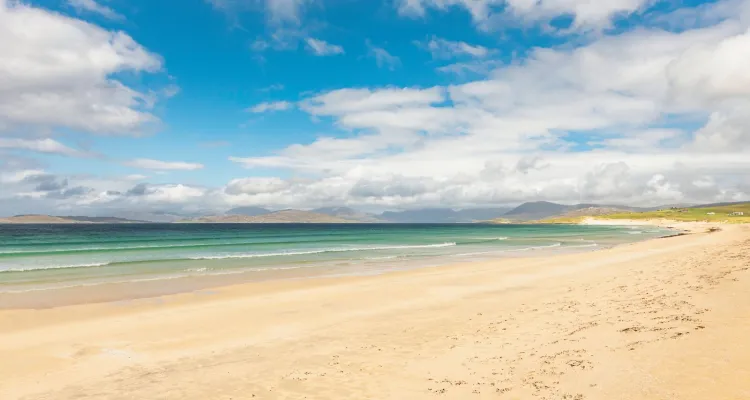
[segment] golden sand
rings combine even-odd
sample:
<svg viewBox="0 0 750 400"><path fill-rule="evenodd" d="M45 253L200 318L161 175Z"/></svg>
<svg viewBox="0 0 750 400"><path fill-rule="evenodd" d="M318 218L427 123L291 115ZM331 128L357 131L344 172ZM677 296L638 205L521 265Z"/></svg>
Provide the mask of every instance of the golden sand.
<svg viewBox="0 0 750 400"><path fill-rule="evenodd" d="M682 225L699 233L638 243L589 253L474 263L365 277L255 283L136 301L78 305L39 310L0 310L0 399L507 399L750 399L750 226L723 226L721 232L705 233L707 226Z"/></svg>

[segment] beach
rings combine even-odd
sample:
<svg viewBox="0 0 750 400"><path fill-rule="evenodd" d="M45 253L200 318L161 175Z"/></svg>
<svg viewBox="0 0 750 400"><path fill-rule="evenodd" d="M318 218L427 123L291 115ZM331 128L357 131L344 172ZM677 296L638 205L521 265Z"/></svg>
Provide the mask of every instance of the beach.
<svg viewBox="0 0 750 400"><path fill-rule="evenodd" d="M255 282L147 298L34 309L0 309L0 399L496 399L750 399L750 225L670 224L690 234L627 244L596 251L479 261L366 276L351 276Z"/></svg>

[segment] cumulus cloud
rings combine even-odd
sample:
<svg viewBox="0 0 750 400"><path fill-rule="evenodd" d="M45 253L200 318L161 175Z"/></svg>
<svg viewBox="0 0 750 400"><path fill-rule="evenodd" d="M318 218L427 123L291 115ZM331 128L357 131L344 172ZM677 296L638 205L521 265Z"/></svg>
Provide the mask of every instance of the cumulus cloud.
<svg viewBox="0 0 750 400"><path fill-rule="evenodd" d="M445 91L440 87L426 89L410 88L389 88L376 90L366 89L343 89L327 92L307 99L302 105L303 109L314 115L331 115L342 116L350 114L383 110L392 110L404 108L420 107L445 101Z"/></svg>
<svg viewBox="0 0 750 400"><path fill-rule="evenodd" d="M517 163L516 168L520 173L526 174L533 170L542 169L548 167L549 165L545 163L543 158L539 156L525 156L520 159Z"/></svg>
<svg viewBox="0 0 750 400"><path fill-rule="evenodd" d="M43 139L4 138L0 137L0 149L10 149L25 150L42 153L55 154L74 157L84 157L91 155L87 152L75 149L67 146L55 140L47 138Z"/></svg>
<svg viewBox="0 0 750 400"><path fill-rule="evenodd" d="M485 205L536 200L653 204L676 201L718 201L742 198L746 193L750 160L746 156L749 120L744 116L750 99L750 85L732 84L750 78L743 66L749 45L744 44L750 21L728 12L726 18L712 25L681 31L644 28L600 38L582 46L533 50L523 62L495 67L486 79L444 87L416 88L343 89L314 95L301 102L301 109L317 117L331 117L337 125L356 133L343 138L321 137L311 143L295 144L266 157L232 157L247 168L282 168L319 177L315 185L336 181L336 190L346 189L347 204L388 207L414 205ZM665 117L689 122L664 127Z"/></svg>
<svg viewBox="0 0 750 400"><path fill-rule="evenodd" d="M690 147L691 150L708 152L717 151L747 151L750 147L750 115L747 111L750 106L750 102L744 102L713 112L710 116L706 125L695 133L695 141Z"/></svg>
<svg viewBox="0 0 750 400"><path fill-rule="evenodd" d="M268 178L258 178L255 177L251 178L233 179L225 186L224 192L230 195L238 195L242 194L255 195L265 193L273 193L281 191L290 187L290 183L279 178L274 177Z"/></svg>
<svg viewBox="0 0 750 400"><path fill-rule="evenodd" d="M30 177L48 174L42 166L13 161L0 167L0 202L21 209L30 197L46 207L87 207L98 210L123 208L220 211L243 205L305 208L340 205L377 209L421 207L466 207L511 204L532 200L640 205L744 200L750 196L749 126L750 84L748 35L750 1L731 0L693 12L711 14L698 20L712 22L675 30L651 26L604 36L591 36L586 43L532 50L516 63L486 65L482 79L435 87L399 87L343 88L305 95L297 106L314 120L330 120L340 131L280 148L270 154L249 157L238 148L230 159L249 170L247 175L213 187L202 187L175 183L158 185L124 178L108 179L83 176ZM490 20L496 8L541 20L548 19L554 6L574 12L582 27L608 23L618 12L639 12L647 3L600 2L583 5L574 2L528 2L528 10L519 2L506 3L446 1L443 7L476 7L471 14ZM437 2L409 0L410 8L439 9ZM254 176L268 173L270 168L289 178ZM258 111L269 111L281 106L265 103ZM587 7L603 7L604 13L587 11ZM162 161L146 160L163 170Z"/></svg>
<svg viewBox="0 0 750 400"><path fill-rule="evenodd" d="M202 169L204 165L199 163L179 162L164 161L151 159L134 159L123 163L124 165L136 168L155 170L182 170L186 171Z"/></svg>
<svg viewBox="0 0 750 400"><path fill-rule="evenodd" d="M86 22L10 0L0 0L0 114L0 130L15 128L47 129L60 127L100 134L138 134L145 125L159 121L150 110L157 98L153 93L137 91L115 78L114 74L146 72L151 74L162 70L161 58L147 50L123 32L112 32Z"/></svg>
<svg viewBox="0 0 750 400"><path fill-rule="evenodd" d="M548 21L559 16L573 16L573 29L600 29L609 26L613 18L619 15L628 15L642 10L656 2L651 0L601 0L597 1L583 0L401 0L396 2L397 9L401 15L413 17L423 17L429 9L445 12L454 8L463 9L469 13L474 21L484 28L488 27L487 22L493 19L498 19L506 25L516 19L533 23Z"/></svg>
<svg viewBox="0 0 750 400"><path fill-rule="evenodd" d="M68 180L59 178L57 176L46 174L34 174L28 176L24 178L22 182L31 184L35 185L33 190L45 192L60 190L66 188L68 185Z"/></svg>
<svg viewBox="0 0 750 400"><path fill-rule="evenodd" d="M141 195L143 202L160 204L159 203L179 204L187 202L192 199L199 198L206 194L206 189L182 184L168 184L166 185L154 185L146 187L146 188Z"/></svg>

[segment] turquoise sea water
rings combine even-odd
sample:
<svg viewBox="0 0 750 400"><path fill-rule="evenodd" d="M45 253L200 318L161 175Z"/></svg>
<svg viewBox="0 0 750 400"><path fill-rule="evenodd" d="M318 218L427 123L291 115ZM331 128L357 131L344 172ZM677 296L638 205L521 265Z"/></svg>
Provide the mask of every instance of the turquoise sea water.
<svg viewBox="0 0 750 400"><path fill-rule="evenodd" d="M553 252L583 251L667 235L669 231L657 228L556 225L514 225L348 224L338 225L316 224L112 224L80 224L76 225L0 225L0 293L31 291L114 282L151 281L224 274L249 275L260 272L323 268L331 273L362 274L413 267L440 265L465 261Z"/></svg>

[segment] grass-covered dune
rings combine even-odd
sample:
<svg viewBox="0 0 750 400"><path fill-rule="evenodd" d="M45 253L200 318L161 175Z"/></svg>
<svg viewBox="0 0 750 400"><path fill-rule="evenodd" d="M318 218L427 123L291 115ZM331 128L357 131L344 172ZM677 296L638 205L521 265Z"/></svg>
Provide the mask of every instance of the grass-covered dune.
<svg viewBox="0 0 750 400"><path fill-rule="evenodd" d="M615 220L619 219L638 220L663 219L678 221L691 222L705 221L710 222L733 223L750 223L750 202L744 203L728 205L698 207L690 208L672 208L646 212L620 212L603 215L587 216L564 216L538 221L540 223L577 223L581 222L587 218L593 218L605 220ZM745 215L734 215L734 213L742 213Z"/></svg>

